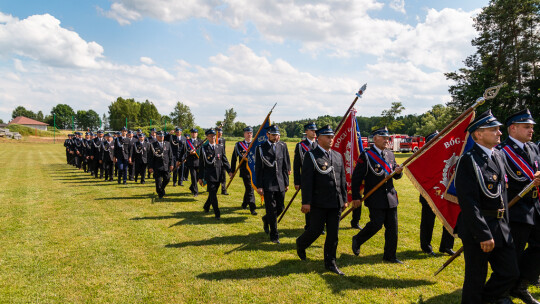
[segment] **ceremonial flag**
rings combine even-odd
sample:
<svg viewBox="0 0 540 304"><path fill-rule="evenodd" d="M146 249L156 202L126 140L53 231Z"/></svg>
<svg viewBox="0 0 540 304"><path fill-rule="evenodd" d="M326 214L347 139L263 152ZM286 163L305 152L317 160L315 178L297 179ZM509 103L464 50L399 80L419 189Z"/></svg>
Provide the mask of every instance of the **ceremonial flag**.
<svg viewBox="0 0 540 304"><path fill-rule="evenodd" d="M255 138L254 138L247 155L248 166L248 170L251 176L251 180L253 188L257 191L256 184L255 164L256 153L259 146L263 143L268 140L266 129L271 125L269 115L267 117L259 129Z"/></svg>
<svg viewBox="0 0 540 304"><path fill-rule="evenodd" d="M447 200L444 196L454 174L458 159L462 155L468 136L467 127L474 118L474 110L446 133L437 138L433 144L416 158L405 168L405 172L413 184L419 191L429 204L432 209L447 230L453 234L453 229L455 226L460 209L457 203Z"/></svg>
<svg viewBox="0 0 540 304"><path fill-rule="evenodd" d="M455 178L455 169L453 173L452 171L452 175L450 184L446 190L444 197L446 199L457 204L458 203L457 196L457 189L456 191L454 176ZM463 151L460 156L464 153L468 151L472 148L474 144L474 140L473 140L471 135L469 134L467 138L466 142L464 146Z"/></svg>
<svg viewBox="0 0 540 304"><path fill-rule="evenodd" d="M352 201L351 183L353 171L356 165L356 162L360 154L363 150L360 133L356 118L356 109L351 109L347 115L347 116L340 128L336 131L332 148L335 151L341 154L343 159L345 170L347 188L348 202Z"/></svg>

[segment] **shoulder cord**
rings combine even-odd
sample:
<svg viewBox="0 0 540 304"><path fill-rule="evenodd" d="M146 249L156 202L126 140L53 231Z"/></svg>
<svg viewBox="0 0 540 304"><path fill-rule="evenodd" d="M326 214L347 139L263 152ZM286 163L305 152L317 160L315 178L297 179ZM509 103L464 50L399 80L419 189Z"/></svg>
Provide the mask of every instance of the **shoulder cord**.
<svg viewBox="0 0 540 304"><path fill-rule="evenodd" d="M500 181L499 181L496 193L491 193L487 188L484 182L484 179L481 171L480 168L476 162L473 157L471 157L475 170L474 170L480 187L485 196L489 198L494 199L498 197L499 196L501 196L501 201L502 199L501 192L502 190Z"/></svg>
<svg viewBox="0 0 540 304"><path fill-rule="evenodd" d="M524 176L520 177L515 174L512 168L510 168L510 166L507 160L507 157L505 156L503 157L504 161L504 166L506 171L511 178L519 182L523 182L529 180Z"/></svg>
<svg viewBox="0 0 540 304"><path fill-rule="evenodd" d="M298 145L299 153L301 161L301 163L303 163L305 156L305 154L311 151L312 150L304 152L303 153L303 149L300 143L296 144Z"/></svg>
<svg viewBox="0 0 540 304"><path fill-rule="evenodd" d="M160 153L162 154L156 152L154 148L154 145L153 144L149 145L151 146L151 149L153 153L156 157L161 157L159 158L163 157L163 153Z"/></svg>
<svg viewBox="0 0 540 304"><path fill-rule="evenodd" d="M180 141L175 142L173 137L171 137L171 143L176 146L178 146L180 142Z"/></svg>
<svg viewBox="0 0 540 304"><path fill-rule="evenodd" d="M134 143L135 148L135 152L139 154L142 153L143 148L144 148L142 144L140 144L138 145L142 148L138 148L136 143L135 145Z"/></svg>
<svg viewBox="0 0 540 304"><path fill-rule="evenodd" d="M373 168L371 164L371 162L368 155L367 154L368 153L364 153L366 154L366 159L369 168L372 172L372 173L377 176L381 176L385 174L385 170L382 170L382 168L378 174Z"/></svg>
<svg viewBox="0 0 540 304"><path fill-rule="evenodd" d="M276 167L276 171L277 169L276 165L277 163L275 159L273 163L270 163L263 155L262 148L263 147L259 146L259 150L260 156L263 162L263 164L267 166L268 167Z"/></svg>
<svg viewBox="0 0 540 304"><path fill-rule="evenodd" d="M333 171L333 166L329 166L329 168L325 170L323 170L320 168L319 167L312 152L310 151L308 152L314 165L314 168L321 174L325 175L329 173L331 172L329 171Z"/></svg>
<svg viewBox="0 0 540 304"><path fill-rule="evenodd" d="M213 165L216 161L216 157L214 156L212 161L210 162L207 160L205 150L204 152L204 148L202 148L201 151L203 157L202 157L208 165Z"/></svg>

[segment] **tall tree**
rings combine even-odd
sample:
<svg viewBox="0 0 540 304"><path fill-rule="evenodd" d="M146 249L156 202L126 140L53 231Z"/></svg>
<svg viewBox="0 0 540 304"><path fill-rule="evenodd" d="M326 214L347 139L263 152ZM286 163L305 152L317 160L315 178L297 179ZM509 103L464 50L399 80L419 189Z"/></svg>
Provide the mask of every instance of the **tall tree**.
<svg viewBox="0 0 540 304"><path fill-rule="evenodd" d="M118 97L116 101L112 102L109 108L109 122L111 129L118 130L125 126L127 120L127 127L129 128L135 126L139 124L140 103L136 102L133 98L127 99L121 98L123 97Z"/></svg>
<svg viewBox="0 0 540 304"><path fill-rule="evenodd" d="M56 125L58 128L65 129L71 128L72 124L72 118L75 114L73 110L69 105L65 104L59 104L52 108L50 117L53 118L56 114ZM52 125L54 124L50 123L48 124Z"/></svg>
<svg viewBox="0 0 540 304"><path fill-rule="evenodd" d="M101 121L101 126L99 127L103 130L110 128L109 127L109 125L108 118L105 113L103 113Z"/></svg>
<svg viewBox="0 0 540 304"><path fill-rule="evenodd" d="M75 120L78 128L86 130L91 129L89 130L94 130L98 128L99 126L99 115L93 110L83 111L85 110L78 110L75 116Z"/></svg>
<svg viewBox="0 0 540 304"><path fill-rule="evenodd" d="M492 0L475 19L475 27L479 34L471 43L476 47L476 52L465 59L465 67L455 72L447 73L445 77L456 82L448 88L453 100L447 104L461 111L473 104L476 98L480 97L486 88L506 81L507 86L502 88L497 97L495 102L489 102L478 108L479 112L491 107L496 117L503 119L509 114L525 107L529 107L534 117L538 117L540 113L540 8L540 0Z"/></svg>
<svg viewBox="0 0 540 304"><path fill-rule="evenodd" d="M36 119L36 115L33 111L29 110L22 106L18 106L13 110L12 114L12 118L15 118L19 116L22 116L33 119Z"/></svg>
<svg viewBox="0 0 540 304"><path fill-rule="evenodd" d="M396 119L399 114L405 109L401 102L393 102L389 110L383 110L381 114L382 118L381 118L379 127L382 127L387 126L389 130L395 132L396 130L401 128L404 124L401 120Z"/></svg>
<svg viewBox="0 0 540 304"><path fill-rule="evenodd" d="M141 103L139 115L139 123L142 125L150 125L150 119L154 122L156 122L160 121L161 117L157 109L153 103L147 100L145 102Z"/></svg>
<svg viewBox="0 0 540 304"><path fill-rule="evenodd" d="M234 131L235 126L234 122L235 118L236 120L237 114L232 107L231 109L226 109L225 113L225 117L222 123L223 123L223 132L228 134L232 134Z"/></svg>
<svg viewBox="0 0 540 304"><path fill-rule="evenodd" d="M173 110L169 115L173 123L174 124L184 129L190 128L195 126L195 122L194 117L189 107L181 102L177 102L177 103Z"/></svg>
<svg viewBox="0 0 540 304"><path fill-rule="evenodd" d="M44 122L44 116L42 111L40 109L36 115L35 119L41 122Z"/></svg>

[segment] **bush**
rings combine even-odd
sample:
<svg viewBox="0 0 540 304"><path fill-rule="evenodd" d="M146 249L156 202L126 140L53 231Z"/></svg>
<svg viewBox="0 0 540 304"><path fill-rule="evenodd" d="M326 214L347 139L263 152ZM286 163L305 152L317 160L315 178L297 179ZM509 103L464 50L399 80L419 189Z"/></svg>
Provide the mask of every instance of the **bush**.
<svg viewBox="0 0 540 304"><path fill-rule="evenodd" d="M11 131L9 132L17 132L23 136L35 136L36 134L36 129L16 124L11 124L6 127ZM42 137L50 137L54 136L54 132L50 131L37 130L37 136ZM58 135L61 133L57 132L56 134Z"/></svg>

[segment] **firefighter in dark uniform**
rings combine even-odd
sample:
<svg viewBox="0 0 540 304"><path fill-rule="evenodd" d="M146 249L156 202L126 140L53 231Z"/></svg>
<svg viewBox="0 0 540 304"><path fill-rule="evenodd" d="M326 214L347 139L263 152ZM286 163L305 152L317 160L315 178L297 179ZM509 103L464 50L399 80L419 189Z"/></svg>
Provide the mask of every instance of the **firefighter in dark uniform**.
<svg viewBox="0 0 540 304"><path fill-rule="evenodd" d="M98 130L97 132L97 136L92 140L91 145L91 159L93 163L93 171L95 178L96 178L103 178L104 173L103 164L99 162L101 155L101 150L102 144L105 139L103 138L103 134L104 134L102 130ZM99 173L99 177L98 177L98 173Z"/></svg>
<svg viewBox="0 0 540 304"><path fill-rule="evenodd" d="M208 197L203 208L205 212L208 212L211 205L215 215L215 218L219 220L221 215L218 204L217 193L218 190L223 177L222 171L227 171L230 175L231 168L226 156L224 146L216 143L216 132L214 129L210 129L205 132L205 134L208 140L208 144L203 145L200 151L200 157L198 181L202 187L205 181L207 185Z"/></svg>
<svg viewBox="0 0 540 304"><path fill-rule="evenodd" d="M148 154L149 162L149 171L153 172L156 187L156 191L160 199L165 196L165 189L170 179L170 173L174 167L172 150L169 142L164 141L164 133L161 131L157 131L157 140L150 144L150 150Z"/></svg>
<svg viewBox="0 0 540 304"><path fill-rule="evenodd" d="M226 146L226 141L224 137L223 136L223 132L222 128L217 128L217 134L218 138L217 143L223 146L225 150ZM226 176L225 171L222 171L221 192L222 195L229 195L226 188Z"/></svg>
<svg viewBox="0 0 540 304"><path fill-rule="evenodd" d="M297 144L294 151L293 168L293 174L294 184L295 190L299 190L301 184L302 166L306 153L316 148L317 146L317 138L316 134L317 128L316 123L312 122L304 125L304 131L306 134L306 138ZM309 226L311 213L307 212L305 214L305 225L304 229L307 230Z"/></svg>
<svg viewBox="0 0 540 304"><path fill-rule="evenodd" d="M127 137L129 138L130 142L129 146L130 154L133 147L133 146L138 140L139 139L132 134L134 134L132 130L128 130ZM132 163L130 160L128 163L128 177L130 181L134 181L134 170L135 170L133 161Z"/></svg>
<svg viewBox="0 0 540 304"><path fill-rule="evenodd" d="M461 157L457 165L455 176L455 181L457 196L461 209L455 229L463 243L465 263L465 274L462 292L462 303L513 303L508 296L508 292L515 284L519 276L516 256L510 231L508 214L506 172L500 152L493 148L500 143L500 138L499 123L489 110L479 115L467 128L476 144ZM486 282L488 262L491 266L492 272L490 279Z"/></svg>
<svg viewBox="0 0 540 304"><path fill-rule="evenodd" d="M68 134L68 138L64 141L64 145L66 152L66 158L67 164L72 164L71 159L70 148L73 134Z"/></svg>
<svg viewBox="0 0 540 304"><path fill-rule="evenodd" d="M420 233L420 246L422 251L427 254L432 256L436 256L431 245L432 236L435 222L436 215L433 211L425 198L420 194L419 200L422 206L421 212ZM448 254L452 256L455 252L453 251L454 239L453 235L451 234L443 227L442 235L440 244L439 248L439 252ZM426 138L426 143L432 139L440 133L436 131Z"/></svg>
<svg viewBox="0 0 540 304"><path fill-rule="evenodd" d="M151 128L150 130L150 134L147 138L146 136L146 141L150 144L151 144L157 140L156 135L156 130L155 128ZM148 170L148 174L147 177L150 178L151 174L150 170Z"/></svg>
<svg viewBox="0 0 540 304"><path fill-rule="evenodd" d="M91 147L90 142L92 137L90 132L86 132L84 137L86 138L82 139L82 166L83 170L85 173L89 172L91 167L90 164L90 157Z"/></svg>
<svg viewBox="0 0 540 304"><path fill-rule="evenodd" d="M81 170L82 162L84 151L82 141L82 133L77 131L77 132L73 133L76 135L72 141L72 149L71 149L74 153L74 163L75 167Z"/></svg>
<svg viewBox="0 0 540 304"><path fill-rule="evenodd" d="M397 211L398 201L397 192L394 187L393 180L402 178L402 168L396 162L393 152L386 148L390 137L387 128L385 127L372 132L374 143L361 154L358 160L352 176L352 197L354 206L359 206L361 197L359 190L363 180L365 183L364 190L366 194L388 175L395 171L393 178L389 179L385 184L377 189L371 196L366 199L365 204L369 209L370 213L370 220L360 232L352 238L352 250L355 255L360 255L360 246L378 232L384 225L385 229L385 242L383 260L384 262L403 264L396 256L398 236L398 224Z"/></svg>
<svg viewBox="0 0 540 304"><path fill-rule="evenodd" d="M270 239L273 243L280 244L277 226L277 218L284 209L284 198L289 185L290 163L290 159L287 147L285 143L279 141L280 134L278 126L272 125L267 128L267 133L268 141L264 142L257 148L255 165L256 183L257 193L264 196L266 215L262 217L264 231L270 235Z"/></svg>
<svg viewBox="0 0 540 304"><path fill-rule="evenodd" d="M115 142L114 142L112 134L108 133L105 136L105 141L102 142L100 152L101 150L101 154L99 162L103 165L104 171L105 181L114 181L113 171L115 166L114 161L115 157L114 156Z"/></svg>
<svg viewBox="0 0 540 304"><path fill-rule="evenodd" d="M118 139L121 135L121 133L120 131L116 131L115 133L114 131L114 139L113 137L114 144L116 144ZM119 166L117 162L115 160L114 165L114 175L115 177L118 176L118 168Z"/></svg>
<svg viewBox="0 0 540 304"><path fill-rule="evenodd" d="M121 131L123 135L117 137L116 141L115 152L115 161L117 165L118 169L118 185L122 182L123 177L123 184L127 184L128 172L128 167L130 148L131 142L127 135L127 128L123 127Z"/></svg>
<svg viewBox="0 0 540 304"><path fill-rule="evenodd" d="M520 272L520 278L517 284L510 292L511 296L519 298L525 303L540 303L534 299L528 290L529 284L537 282L540 269L540 201L538 197L538 187L534 189L522 198L513 206L509 210L509 216L511 232L513 239ZM502 152L506 172L508 176L508 198L512 199L531 182L540 179L539 165L540 161L540 152L537 146L531 141L534 129L535 122L529 110L525 109L510 116L505 122L509 137L498 147Z"/></svg>
<svg viewBox="0 0 540 304"><path fill-rule="evenodd" d="M306 152L303 162L301 179L302 199L301 212L306 213L311 213L310 224L306 230L296 241L298 257L303 260L307 259L305 249L309 247L321 234L326 224L327 231L324 249L324 261L326 269L340 275L345 275L336 265L336 254L338 243L338 235L341 212L347 205L347 189L345 171L342 156L337 152L331 149L334 136L333 130L327 125L317 131L318 147Z"/></svg>
<svg viewBox="0 0 540 304"><path fill-rule="evenodd" d="M252 185L252 181L250 173L248 169L248 161L246 157L246 160L241 164L239 170L239 174L243 181L245 190L242 204L242 208L245 209L249 206L250 211L252 215L257 215L256 208L254 192ZM249 127L243 128L244 134L244 140L240 141L235 144L231 160L231 170L235 172L237 161L240 162L245 155L253 139L253 128Z"/></svg>
<svg viewBox="0 0 540 304"><path fill-rule="evenodd" d="M188 167L191 178L191 185L189 188L191 192L194 197L198 197L198 185L197 187L198 177L197 177L199 166L199 156L197 150L202 142L198 138L197 140L198 133L197 129L192 128L190 131L190 138L186 140L187 155L186 158L186 166Z"/></svg>
<svg viewBox="0 0 540 304"><path fill-rule="evenodd" d="M150 149L149 144L145 139L144 133L140 133L136 135L138 139L132 146L130 153L130 157L129 161L134 164L134 181L137 182L139 175L141 178L141 184L145 184L145 180L148 161L148 154Z"/></svg>
<svg viewBox="0 0 540 304"><path fill-rule="evenodd" d="M173 152L173 156L175 159L175 167L173 170L173 188L178 182L178 185L183 186L183 176L184 160L186 156L186 140L185 136L182 136L182 129L178 127L175 130L175 134L171 135L169 138Z"/></svg>

